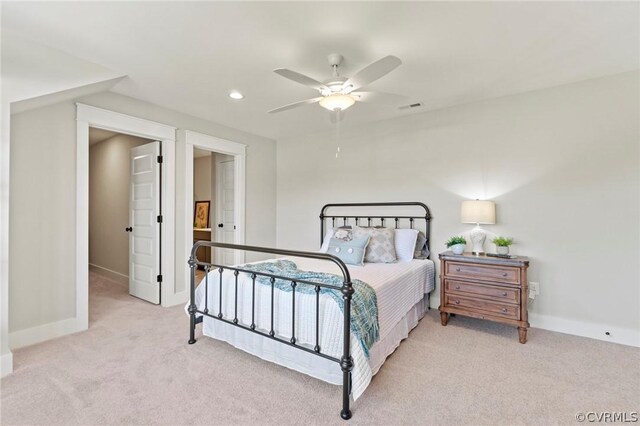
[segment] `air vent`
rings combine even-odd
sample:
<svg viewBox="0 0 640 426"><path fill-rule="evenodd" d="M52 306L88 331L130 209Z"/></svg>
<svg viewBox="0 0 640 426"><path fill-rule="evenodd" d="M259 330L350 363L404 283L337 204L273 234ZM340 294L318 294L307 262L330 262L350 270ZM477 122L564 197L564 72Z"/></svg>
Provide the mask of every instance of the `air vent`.
<svg viewBox="0 0 640 426"><path fill-rule="evenodd" d="M424 105L420 102L416 102L418 103L414 103L407 105L405 105L398 108L402 110L406 109L410 109L417 108L422 106Z"/></svg>

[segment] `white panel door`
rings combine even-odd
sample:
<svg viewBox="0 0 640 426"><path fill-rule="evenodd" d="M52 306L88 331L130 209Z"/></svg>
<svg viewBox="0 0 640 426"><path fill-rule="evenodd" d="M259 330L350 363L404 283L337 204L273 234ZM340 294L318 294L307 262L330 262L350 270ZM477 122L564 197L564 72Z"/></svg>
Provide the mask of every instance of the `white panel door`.
<svg viewBox="0 0 640 426"><path fill-rule="evenodd" d="M216 195L218 208L217 209L217 241L231 244L235 243L235 225L234 220L235 190L235 162L234 159L220 162L216 164L217 178L217 190ZM216 249L216 260L219 264L228 265L234 264L234 251L225 249Z"/></svg>
<svg viewBox="0 0 640 426"><path fill-rule="evenodd" d="M157 159L160 153L160 142L154 142L130 149L130 201L129 232L129 294L155 304L160 304L160 285L158 281L160 266L160 225L158 221L160 201L160 169Z"/></svg>

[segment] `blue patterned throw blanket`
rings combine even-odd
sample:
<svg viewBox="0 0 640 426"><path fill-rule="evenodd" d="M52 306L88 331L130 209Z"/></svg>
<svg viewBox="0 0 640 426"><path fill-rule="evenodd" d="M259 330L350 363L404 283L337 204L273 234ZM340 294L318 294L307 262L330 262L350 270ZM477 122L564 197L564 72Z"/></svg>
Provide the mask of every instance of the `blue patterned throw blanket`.
<svg viewBox="0 0 640 426"><path fill-rule="evenodd" d="M352 305L351 316L351 331L358 339L367 358L369 358L369 349L379 338L379 325L378 320L377 297L375 291L367 284L359 280L351 280L354 291L351 301ZM294 281L302 280L337 286L343 286L343 278L333 274L299 270L294 262L289 260L277 260L275 261L242 265L241 269L287 277ZM322 287L319 293L329 295L336 303L344 314L344 303L341 291ZM273 286L281 291L292 292L291 281L276 279ZM316 292L314 286L299 283L296 287L296 293L311 294ZM265 285L271 285L270 277L257 275L256 282Z"/></svg>

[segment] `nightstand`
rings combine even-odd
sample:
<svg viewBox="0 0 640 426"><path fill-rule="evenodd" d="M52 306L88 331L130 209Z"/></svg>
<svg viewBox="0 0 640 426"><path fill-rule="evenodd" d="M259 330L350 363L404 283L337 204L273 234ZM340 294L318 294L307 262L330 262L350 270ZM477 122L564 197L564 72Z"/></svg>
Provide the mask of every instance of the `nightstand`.
<svg viewBox="0 0 640 426"><path fill-rule="evenodd" d="M475 255L468 253L456 255L450 251L439 254L441 263L440 278L440 306L441 324L446 327L450 314L455 314L513 325L518 328L519 339L520 343L526 343L527 337L527 331L529 327L527 309L527 269L529 265L528 258L519 256L513 259L490 257L483 255Z"/></svg>

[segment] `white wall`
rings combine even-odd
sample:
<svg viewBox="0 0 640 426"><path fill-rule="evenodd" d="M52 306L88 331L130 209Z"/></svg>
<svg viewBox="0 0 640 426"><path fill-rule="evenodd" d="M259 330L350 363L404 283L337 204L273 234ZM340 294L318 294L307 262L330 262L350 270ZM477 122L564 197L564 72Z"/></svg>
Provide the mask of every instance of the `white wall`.
<svg viewBox="0 0 640 426"><path fill-rule="evenodd" d="M9 326L11 332L22 330L26 327L37 327L74 316L75 220L75 150L76 138L75 107L72 101L67 101L35 110L16 114L11 117L11 207L10 230L11 234L9 295L11 308ZM149 104L142 101L111 93L104 93L77 99L82 103L147 119L184 129L188 129L247 144L247 202L246 235L247 243L257 245L273 245L275 241L275 145L274 141ZM186 288L183 277L187 259L176 259L177 291ZM193 218L184 218L184 195L179 189L176 198L176 224ZM178 158L176 164L176 188L184 188L184 158ZM176 226L175 247L184 247L186 238L191 239L193 235L184 235L183 227ZM179 157L184 153L184 132L179 131L175 155ZM37 257L37 269L33 262ZM37 243L34 254L33 243Z"/></svg>
<svg viewBox="0 0 640 426"><path fill-rule="evenodd" d="M514 253L531 257L530 280L541 282L541 295L529 306L531 325L602 338L610 331L609 340L640 344L640 255L639 72L630 73L404 117L365 126L342 134L340 158L335 158L336 141L332 132L278 141L278 247L313 250L319 246L318 216L320 207L327 202L384 201L425 201L433 214L431 248L434 255L445 250L444 241L451 236L468 231L471 227L460 223L460 201L467 199L494 199L497 204L497 225L484 228L497 234L515 237ZM438 292L432 300L432 308L439 306Z"/></svg>
<svg viewBox="0 0 640 426"><path fill-rule="evenodd" d="M89 263L125 277L129 277L129 235L124 229L130 225L129 211L130 181L130 152L131 148L152 142L149 140L129 135L119 134L93 145L89 149Z"/></svg>

